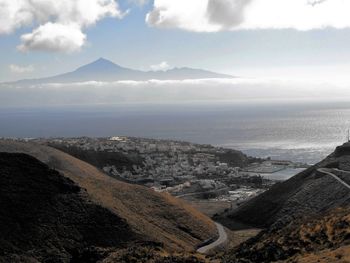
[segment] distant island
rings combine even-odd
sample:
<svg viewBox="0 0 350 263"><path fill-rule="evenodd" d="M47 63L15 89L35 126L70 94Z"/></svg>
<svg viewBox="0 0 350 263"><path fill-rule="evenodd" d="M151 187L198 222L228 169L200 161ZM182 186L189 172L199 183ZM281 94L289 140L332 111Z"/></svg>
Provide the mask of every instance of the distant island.
<svg viewBox="0 0 350 263"><path fill-rule="evenodd" d="M230 75L222 74L200 69L196 69L185 67L171 69L164 71L144 71L127 68L116 64L109 60L102 58L86 65L80 67L74 71L50 77L37 79L25 79L14 82L15 84L30 85L36 84L57 83L85 82L90 81L103 81L108 82L125 80L144 81L153 79L162 80L174 80L197 79L224 78L234 78Z"/></svg>

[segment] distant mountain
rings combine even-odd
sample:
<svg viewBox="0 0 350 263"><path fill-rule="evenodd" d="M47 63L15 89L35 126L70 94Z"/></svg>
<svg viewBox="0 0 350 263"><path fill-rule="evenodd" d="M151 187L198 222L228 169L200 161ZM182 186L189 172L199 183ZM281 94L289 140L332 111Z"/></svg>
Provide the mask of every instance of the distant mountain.
<svg viewBox="0 0 350 263"><path fill-rule="evenodd" d="M154 79L163 80L176 80L193 79L216 78L233 78L229 75L221 74L199 69L185 68L187 67L180 68L176 68L165 71L144 71L131 69L122 67L110 61L103 58L101 58L91 63L80 67L74 71L51 77L36 79L30 79L20 80L14 83L21 84L32 84L55 83L83 82L90 81L103 81L134 80L138 81Z"/></svg>

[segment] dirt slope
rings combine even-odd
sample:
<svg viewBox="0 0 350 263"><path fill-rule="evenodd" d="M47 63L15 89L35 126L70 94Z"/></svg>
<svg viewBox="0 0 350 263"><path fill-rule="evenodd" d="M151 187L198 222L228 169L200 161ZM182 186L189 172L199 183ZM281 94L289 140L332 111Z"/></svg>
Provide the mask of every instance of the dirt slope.
<svg viewBox="0 0 350 263"><path fill-rule="evenodd" d="M214 224L210 219L180 200L172 197L166 194L160 194L141 186L127 184L116 180L107 176L94 167L71 156L50 147L37 144L0 140L0 152L14 152L25 153L31 155L62 173L67 177L86 190L90 199L113 212L119 217L125 220L133 231L155 241L164 243L165 247L172 250L193 250L196 245L202 241L216 235L216 229Z"/></svg>
<svg viewBox="0 0 350 263"><path fill-rule="evenodd" d="M88 250L97 247L105 248L112 247L117 248L127 243L142 239L142 237L134 233L125 221L108 210L91 202L86 197L86 193L71 181L32 157L24 154L16 154L0 153L0 253L0 262L32 262L36 261L45 262L95 262L99 253L91 254L87 258L83 259L87 254Z"/></svg>
<svg viewBox="0 0 350 263"><path fill-rule="evenodd" d="M238 263L298 262L308 263L315 262L349 262L350 248L350 191L346 184L350 182L350 155L350 142L337 148L335 152L318 164L283 183L275 185L272 189L252 200L242 207L233 212L230 216L232 219L266 227L267 228L259 234L226 254L223 262ZM325 170L330 171L331 175L321 172ZM341 180L347 183L340 183Z"/></svg>
<svg viewBox="0 0 350 263"><path fill-rule="evenodd" d="M226 255L224 262L244 262L255 263L262 262L266 263L275 261L284 262L349 262L350 242L350 207L344 207L332 210L323 215L320 215L314 218L301 218L290 223L288 225L278 229L269 228L268 230L264 231L256 237L248 241Z"/></svg>
<svg viewBox="0 0 350 263"><path fill-rule="evenodd" d="M262 228L271 226L273 223L277 226L286 224L302 216L316 216L322 212L350 203L350 191L333 178L317 171L318 168L325 167L339 168L345 170L350 168L350 145L344 145L337 148L337 151L318 164L282 183L276 184L269 190L246 203L228 215L225 215L225 219L237 221L253 226ZM341 178L346 181L350 178Z"/></svg>

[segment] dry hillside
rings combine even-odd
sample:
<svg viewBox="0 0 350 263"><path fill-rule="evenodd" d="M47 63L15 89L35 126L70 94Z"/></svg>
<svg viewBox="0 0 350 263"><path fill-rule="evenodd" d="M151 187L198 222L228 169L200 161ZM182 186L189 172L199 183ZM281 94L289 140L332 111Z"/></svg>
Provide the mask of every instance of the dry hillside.
<svg viewBox="0 0 350 263"><path fill-rule="evenodd" d="M87 197L85 192L71 181L54 170L49 169L45 164L30 156L23 154L0 153L0 242L0 262L96 262L102 255L93 248L107 248L122 249L125 243L131 244L137 240L144 239L133 232L125 221L108 210L90 201Z"/></svg>
<svg viewBox="0 0 350 263"><path fill-rule="evenodd" d="M119 217L125 220L134 232L143 236L150 240L163 243L167 249L174 250L185 250L189 251L193 250L196 245L209 238L217 234L215 226L211 220L187 204L180 200L172 197L166 194L160 194L141 186L127 184L119 181L107 176L96 168L86 163L60 151L47 146L30 143L25 143L6 140L0 140L0 152L25 153L30 155L36 158L62 173L78 185L86 190L89 197L92 201L109 210Z"/></svg>
<svg viewBox="0 0 350 263"><path fill-rule="evenodd" d="M318 164L286 181L276 185L261 195L253 199L229 215L228 220L239 220L249 224L266 227L261 233L226 254L224 262L266 263L271 262L300 262L304 263L323 262L349 262L350 249L350 191L349 187L350 181L350 142L336 148L334 153Z"/></svg>
<svg viewBox="0 0 350 263"><path fill-rule="evenodd" d="M350 166L350 144L345 144L336 149L336 151L324 160L316 165L300 173L283 183L275 184L272 188L241 206L228 214L222 216L221 220L226 222L231 220L234 222L238 222L257 227L264 228L273 225L277 227L284 225L302 216L316 216L325 211L349 204L350 200L350 191L335 179L318 171L319 168L338 168L342 170L349 170ZM350 172L348 176L339 175L345 181L350 182Z"/></svg>
<svg viewBox="0 0 350 263"><path fill-rule="evenodd" d="M247 262L251 263L262 262L266 263L271 262L301 262L305 263L318 262L349 262L350 248L350 207L344 207L331 210L324 215L320 215L314 218L302 218L288 224L288 225L278 229L271 228L263 232L256 237L248 241L229 253L223 262Z"/></svg>

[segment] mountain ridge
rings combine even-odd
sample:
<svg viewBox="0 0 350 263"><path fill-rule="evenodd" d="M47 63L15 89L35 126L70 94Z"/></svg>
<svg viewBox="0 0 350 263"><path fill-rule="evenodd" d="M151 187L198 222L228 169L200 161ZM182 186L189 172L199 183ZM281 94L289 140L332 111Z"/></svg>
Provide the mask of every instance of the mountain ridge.
<svg viewBox="0 0 350 263"><path fill-rule="evenodd" d="M144 81L153 79L164 80L176 80L195 79L218 78L233 78L233 76L209 71L201 69L197 69L186 67L177 67L163 71L162 70L156 71L144 71L123 67L111 61L101 57L101 58L80 67L73 71L48 77L42 78L17 80L19 81L4 83L7 84L17 84L30 85L37 84L60 83L78 82L97 81L103 81L107 82L127 80Z"/></svg>

